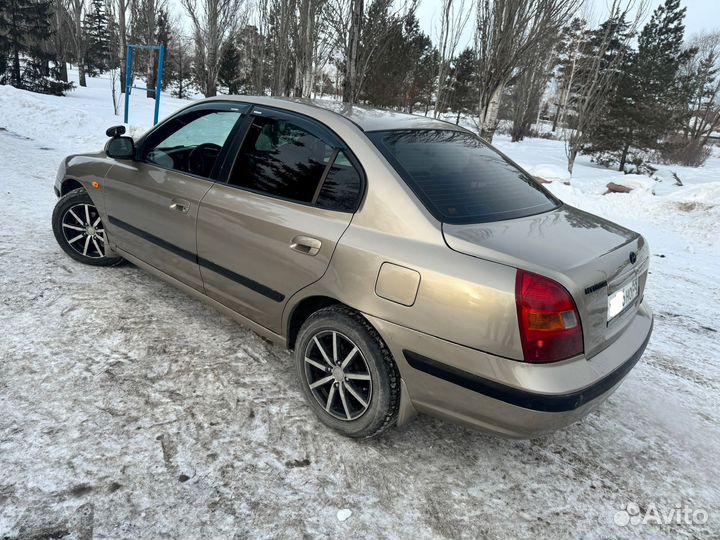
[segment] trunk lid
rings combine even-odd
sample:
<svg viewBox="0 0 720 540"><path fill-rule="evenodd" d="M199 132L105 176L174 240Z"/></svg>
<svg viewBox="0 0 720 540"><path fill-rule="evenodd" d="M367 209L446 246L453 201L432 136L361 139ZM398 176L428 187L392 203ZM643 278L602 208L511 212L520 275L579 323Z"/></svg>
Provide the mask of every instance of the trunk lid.
<svg viewBox="0 0 720 540"><path fill-rule="evenodd" d="M643 295L648 265L648 246L641 235L604 219L563 204L551 212L510 220L487 223L467 224L443 224L443 232L446 242L451 249L472 256L512 266L547 276L561 283L573 295L581 318L586 356L591 357L612 343L627 325L637 310ZM608 296L619 289L638 277L639 292L635 300L618 315L608 321Z"/></svg>

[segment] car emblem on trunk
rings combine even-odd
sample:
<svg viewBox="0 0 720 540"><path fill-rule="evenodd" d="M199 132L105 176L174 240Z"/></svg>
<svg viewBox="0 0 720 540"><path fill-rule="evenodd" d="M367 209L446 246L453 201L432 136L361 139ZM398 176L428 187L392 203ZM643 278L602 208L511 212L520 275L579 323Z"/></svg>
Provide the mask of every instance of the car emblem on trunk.
<svg viewBox="0 0 720 540"><path fill-rule="evenodd" d="M637 256L635 252L630 252L629 257L631 264L635 264L637 259Z"/></svg>

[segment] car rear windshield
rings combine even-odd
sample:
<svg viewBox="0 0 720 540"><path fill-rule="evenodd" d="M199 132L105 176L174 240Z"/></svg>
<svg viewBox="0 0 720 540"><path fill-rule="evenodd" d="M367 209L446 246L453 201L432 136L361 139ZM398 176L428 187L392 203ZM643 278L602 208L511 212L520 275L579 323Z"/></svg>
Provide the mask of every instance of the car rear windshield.
<svg viewBox="0 0 720 540"><path fill-rule="evenodd" d="M370 138L433 215L440 221L453 224L489 222L522 217L546 212L558 207L560 203L524 172L506 158L475 136L466 132L450 130L394 130L367 133Z"/></svg>

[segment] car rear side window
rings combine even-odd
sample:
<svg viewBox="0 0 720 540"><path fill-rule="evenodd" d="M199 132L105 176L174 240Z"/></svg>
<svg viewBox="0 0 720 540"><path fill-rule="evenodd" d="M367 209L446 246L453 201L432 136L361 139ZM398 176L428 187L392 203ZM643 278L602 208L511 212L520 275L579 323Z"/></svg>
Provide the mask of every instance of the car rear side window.
<svg viewBox="0 0 720 540"><path fill-rule="evenodd" d="M229 184L277 197L333 210L352 211L356 208L361 189L361 182L358 173L344 153L289 119L257 116L253 121L243 141L238 157L228 180Z"/></svg>
<svg viewBox="0 0 720 540"><path fill-rule="evenodd" d="M429 210L438 220L448 223L469 223L488 222L522 217L550 211L560 203L514 164L472 134L451 130L398 130L368 133L370 138Z"/></svg>
<svg viewBox="0 0 720 540"><path fill-rule="evenodd" d="M319 207L333 210L350 211L354 211L357 206L361 191L361 180L357 171L347 157L342 151L338 151L317 195L316 203Z"/></svg>

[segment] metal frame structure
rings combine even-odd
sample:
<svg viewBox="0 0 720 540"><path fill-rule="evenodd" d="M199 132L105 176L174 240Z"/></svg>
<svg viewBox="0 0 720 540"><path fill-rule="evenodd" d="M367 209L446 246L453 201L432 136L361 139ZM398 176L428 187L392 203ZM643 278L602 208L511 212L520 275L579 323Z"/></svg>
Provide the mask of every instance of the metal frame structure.
<svg viewBox="0 0 720 540"><path fill-rule="evenodd" d="M159 108L162 84L163 71L165 51L164 45L135 45L129 44L127 50L125 94L124 123L128 124L129 106L130 96L132 89L143 90L148 91L147 87L132 86L132 71L133 49L159 50L158 71L156 79L155 97L154 120L153 125L158 124Z"/></svg>

